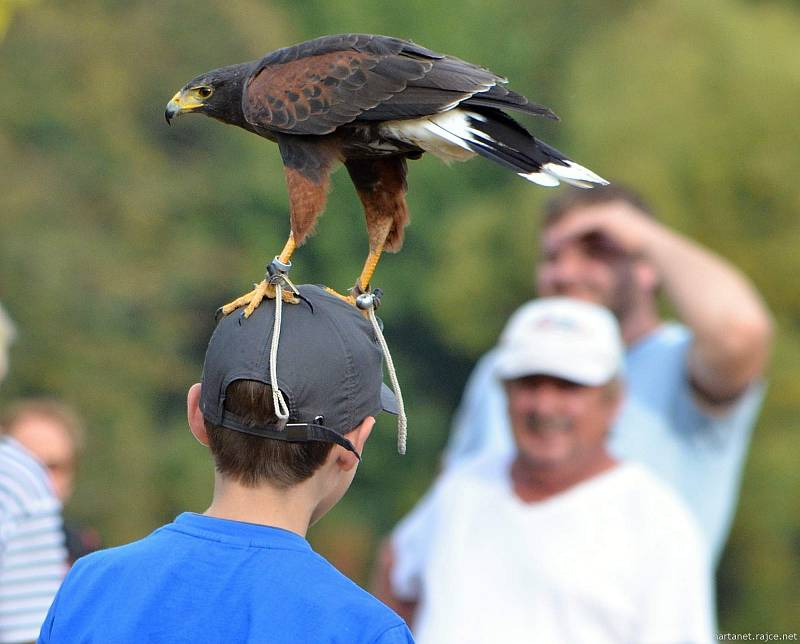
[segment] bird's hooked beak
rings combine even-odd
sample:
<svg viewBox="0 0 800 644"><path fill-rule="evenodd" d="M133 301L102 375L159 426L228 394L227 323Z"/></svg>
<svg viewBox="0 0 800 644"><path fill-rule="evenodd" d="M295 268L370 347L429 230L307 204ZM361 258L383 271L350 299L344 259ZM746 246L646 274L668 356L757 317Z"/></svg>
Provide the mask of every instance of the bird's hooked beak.
<svg viewBox="0 0 800 644"><path fill-rule="evenodd" d="M171 124L172 119L182 114L199 109L204 106L204 103L189 95L184 89L175 94L166 106L165 117L167 124Z"/></svg>

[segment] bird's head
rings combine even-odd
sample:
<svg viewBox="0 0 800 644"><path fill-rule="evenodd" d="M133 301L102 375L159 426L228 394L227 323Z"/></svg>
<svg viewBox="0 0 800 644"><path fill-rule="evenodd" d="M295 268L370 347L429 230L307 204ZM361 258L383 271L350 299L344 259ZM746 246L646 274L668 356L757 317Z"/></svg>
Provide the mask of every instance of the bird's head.
<svg viewBox="0 0 800 644"><path fill-rule="evenodd" d="M176 93L166 106L165 117L168 124L176 117L186 113L198 112L230 124L245 126L241 102L244 85L252 69L252 63L244 63L214 70L198 76L187 83Z"/></svg>

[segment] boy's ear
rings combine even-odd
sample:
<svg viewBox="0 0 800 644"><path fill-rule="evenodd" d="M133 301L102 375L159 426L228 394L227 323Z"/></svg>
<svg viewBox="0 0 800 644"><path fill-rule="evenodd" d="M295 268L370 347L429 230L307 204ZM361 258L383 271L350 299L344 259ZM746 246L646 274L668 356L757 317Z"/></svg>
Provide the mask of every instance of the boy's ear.
<svg viewBox="0 0 800 644"><path fill-rule="evenodd" d="M356 450L359 454L363 453L364 446L370 434L375 423L375 418L371 416L367 416L360 425L346 435L346 437L353 445ZM358 464L359 460L352 452L340 447L337 462L344 471L349 471Z"/></svg>
<svg viewBox="0 0 800 644"><path fill-rule="evenodd" d="M187 417L190 430L193 435L198 442L207 447L209 442L202 413L199 406L201 387L201 383L196 383L188 390L187 401Z"/></svg>

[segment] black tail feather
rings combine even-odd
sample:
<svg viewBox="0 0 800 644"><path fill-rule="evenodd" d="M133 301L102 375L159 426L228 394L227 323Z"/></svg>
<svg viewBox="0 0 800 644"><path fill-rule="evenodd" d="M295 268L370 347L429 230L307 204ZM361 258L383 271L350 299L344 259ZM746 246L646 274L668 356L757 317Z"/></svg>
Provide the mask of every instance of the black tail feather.
<svg viewBox="0 0 800 644"><path fill-rule="evenodd" d="M462 107L467 108L472 106L493 108L497 110L507 109L545 117L556 121L561 120L554 112L545 106L530 102L527 98L501 85L497 85L484 92L477 93L461 103Z"/></svg>
<svg viewBox="0 0 800 644"><path fill-rule="evenodd" d="M558 150L536 139L521 125L509 116L498 110L482 108L474 111L476 116L471 116L467 113L470 126L475 132L476 141L467 141L468 145L477 153L517 172L525 174L538 171L547 163L561 164L568 159Z"/></svg>

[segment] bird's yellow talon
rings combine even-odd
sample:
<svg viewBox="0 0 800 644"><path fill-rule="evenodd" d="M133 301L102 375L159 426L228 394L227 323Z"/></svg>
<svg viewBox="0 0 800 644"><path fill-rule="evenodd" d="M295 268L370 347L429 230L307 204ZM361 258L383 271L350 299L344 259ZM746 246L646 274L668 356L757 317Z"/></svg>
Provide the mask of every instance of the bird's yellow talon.
<svg viewBox="0 0 800 644"><path fill-rule="evenodd" d="M366 318L370 318L370 310L378 308L382 294L381 289L375 289L374 292L363 292L357 283L353 288L349 290L346 296L328 287L324 287L325 291L353 306ZM367 297L366 302L362 302L359 298L359 294Z"/></svg>
<svg viewBox="0 0 800 644"><path fill-rule="evenodd" d="M265 297L268 299L275 299L276 295L276 291L274 285L270 284L264 279L261 283L255 284L253 290L237 298L231 302L221 307L221 312L224 317L244 306L243 317L248 318L262 302ZM296 304L300 301L289 289L282 290L282 300L287 303Z"/></svg>
<svg viewBox="0 0 800 644"><path fill-rule="evenodd" d="M333 295L354 306L356 305L355 300L355 296L351 293L347 295L344 295L329 287L324 287L324 290L330 294Z"/></svg>

